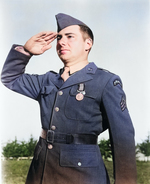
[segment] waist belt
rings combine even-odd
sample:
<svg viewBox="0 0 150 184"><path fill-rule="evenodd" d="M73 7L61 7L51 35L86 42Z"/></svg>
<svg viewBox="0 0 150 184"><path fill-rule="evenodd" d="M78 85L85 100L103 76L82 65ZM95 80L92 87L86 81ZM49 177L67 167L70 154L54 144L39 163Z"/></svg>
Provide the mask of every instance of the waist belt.
<svg viewBox="0 0 150 184"><path fill-rule="evenodd" d="M55 132L52 130L47 130L47 131L42 129L41 136L42 138L47 140L47 142L52 144L53 143L73 144L97 144L97 137L96 135L88 134L66 134Z"/></svg>

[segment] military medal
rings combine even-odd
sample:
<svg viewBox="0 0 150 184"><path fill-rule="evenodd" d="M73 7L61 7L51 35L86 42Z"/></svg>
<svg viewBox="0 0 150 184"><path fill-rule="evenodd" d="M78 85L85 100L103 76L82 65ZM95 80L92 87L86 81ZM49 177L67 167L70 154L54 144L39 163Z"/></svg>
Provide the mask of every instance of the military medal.
<svg viewBox="0 0 150 184"><path fill-rule="evenodd" d="M83 100L85 93L84 88L84 84L82 83L80 84L79 85L79 89L77 90L78 94L76 96L76 100L80 101Z"/></svg>
<svg viewBox="0 0 150 184"><path fill-rule="evenodd" d="M82 93L78 93L76 96L76 100L80 101L83 100L84 96Z"/></svg>

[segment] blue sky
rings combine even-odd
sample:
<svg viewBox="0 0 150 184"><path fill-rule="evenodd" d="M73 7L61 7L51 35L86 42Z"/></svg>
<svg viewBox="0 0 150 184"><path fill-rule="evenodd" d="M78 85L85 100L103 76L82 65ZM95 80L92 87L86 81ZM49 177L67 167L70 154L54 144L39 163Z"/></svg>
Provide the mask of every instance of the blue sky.
<svg viewBox="0 0 150 184"><path fill-rule="evenodd" d="M56 26L55 15L60 12L69 14L83 21L93 30L95 37L95 42L90 54L89 59L90 62L95 62L97 66L108 70L119 75L123 82L123 87L127 97L127 104L135 129L135 138L136 142L140 142L145 139L150 131L150 122L149 118L150 106L150 86L149 81L150 77L149 46L150 41L149 34L149 0L112 0L81 0L31 0L0 0L0 41L1 58L0 65L0 69L1 69L12 44L19 44L23 45L29 38L40 31L49 30L56 31ZM6 142L9 140L14 140L15 136L20 140L28 140L31 134L37 139L40 134L40 129L41 131L39 108L37 102L21 95L15 93L9 90L0 83L0 89L1 93L0 97L1 125L1 138L2 142ZM40 56L34 56L31 60L27 67L26 72L33 74L42 74L50 70L59 71L59 68L63 66L56 53L55 48L56 43L54 41L52 49ZM101 138L108 138L107 132L101 135Z"/></svg>

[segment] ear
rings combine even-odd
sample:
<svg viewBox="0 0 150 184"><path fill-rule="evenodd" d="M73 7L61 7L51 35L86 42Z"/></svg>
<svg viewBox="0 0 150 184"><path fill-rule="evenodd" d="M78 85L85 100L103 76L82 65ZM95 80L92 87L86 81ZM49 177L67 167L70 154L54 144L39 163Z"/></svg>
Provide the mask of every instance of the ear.
<svg viewBox="0 0 150 184"><path fill-rule="evenodd" d="M93 42L91 38L87 38L85 41L85 51L90 51L91 48L93 44Z"/></svg>

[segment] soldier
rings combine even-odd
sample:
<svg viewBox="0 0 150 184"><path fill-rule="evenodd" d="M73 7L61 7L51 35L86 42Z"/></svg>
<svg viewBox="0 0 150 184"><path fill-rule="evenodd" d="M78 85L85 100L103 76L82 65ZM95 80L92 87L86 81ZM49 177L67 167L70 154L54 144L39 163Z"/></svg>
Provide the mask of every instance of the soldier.
<svg viewBox="0 0 150 184"><path fill-rule="evenodd" d="M114 74L99 68L93 63L88 63L88 55L92 47L94 39L93 34L90 28L82 22L68 15L59 13L56 17L58 29L58 33L52 32L42 32L30 38L24 46L13 45L4 65L2 73L2 81L5 86L12 90L27 96L38 101L40 107L42 132L34 152L34 156L27 177L26 184L110 184L108 175L102 159L100 151L97 142L98 135L107 129L109 130L112 150L114 171L114 176L115 184L136 184L135 142L134 141L134 129L128 111L126 104L126 99L125 94L122 88L122 83L120 78ZM25 67L33 55L38 55L42 54L47 50L51 48L51 42L57 38L57 45L56 47L58 55L64 64L64 68L58 73L51 71L43 75L30 75L25 73Z"/></svg>

